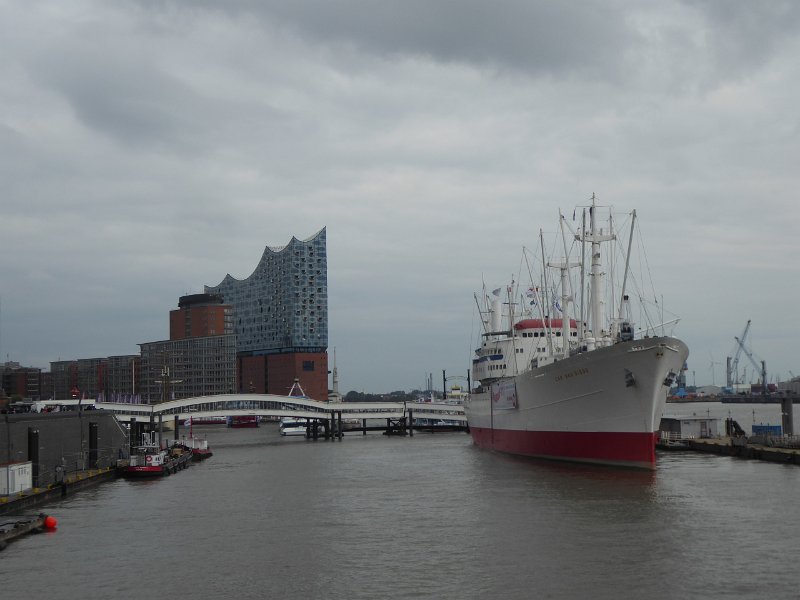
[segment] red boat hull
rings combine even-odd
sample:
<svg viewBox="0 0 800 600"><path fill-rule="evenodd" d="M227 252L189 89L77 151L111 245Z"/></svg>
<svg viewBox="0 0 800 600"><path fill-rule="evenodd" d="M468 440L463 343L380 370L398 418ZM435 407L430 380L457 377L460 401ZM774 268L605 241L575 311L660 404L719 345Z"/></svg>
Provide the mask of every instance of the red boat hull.
<svg viewBox="0 0 800 600"><path fill-rule="evenodd" d="M192 449L192 457L194 461L198 461L210 458L213 454L211 450L207 449L200 449L194 448L196 449Z"/></svg>
<svg viewBox="0 0 800 600"><path fill-rule="evenodd" d="M477 446L511 454L560 460L650 469L655 469L655 445L657 434L650 432L565 432L505 430L471 427L470 431L474 442Z"/></svg>
<svg viewBox="0 0 800 600"><path fill-rule="evenodd" d="M255 428L259 426L258 416L248 415L246 416L234 416L228 418L228 427L237 428Z"/></svg>
<svg viewBox="0 0 800 600"><path fill-rule="evenodd" d="M122 471L123 476L128 477L137 477L160 476L165 475L165 468L161 464L156 466L128 466L123 468Z"/></svg>

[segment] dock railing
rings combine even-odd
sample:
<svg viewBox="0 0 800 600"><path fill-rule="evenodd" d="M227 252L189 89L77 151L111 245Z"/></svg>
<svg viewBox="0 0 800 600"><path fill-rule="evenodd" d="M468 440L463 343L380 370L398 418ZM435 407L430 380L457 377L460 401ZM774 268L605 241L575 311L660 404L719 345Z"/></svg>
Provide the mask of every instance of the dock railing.
<svg viewBox="0 0 800 600"><path fill-rule="evenodd" d="M747 438L748 443L763 446L781 448L791 448L795 449L800 448L800 435L780 435L780 436L765 434L767 435L754 435Z"/></svg>
<svg viewBox="0 0 800 600"><path fill-rule="evenodd" d="M659 438L662 443L674 443L683 442L692 439L696 439L696 436L692 435L684 435L679 432L671 431L659 431Z"/></svg>

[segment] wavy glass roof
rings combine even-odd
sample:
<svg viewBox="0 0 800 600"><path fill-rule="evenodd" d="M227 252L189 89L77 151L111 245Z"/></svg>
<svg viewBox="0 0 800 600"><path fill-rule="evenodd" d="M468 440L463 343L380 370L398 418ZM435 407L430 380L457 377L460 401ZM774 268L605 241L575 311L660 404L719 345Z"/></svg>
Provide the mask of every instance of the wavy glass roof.
<svg viewBox="0 0 800 600"><path fill-rule="evenodd" d="M216 286L205 286L205 293L219 293L233 308L234 331L237 336L237 352L263 354L296 351L318 352L326 350L328 343L328 310L326 228L307 239L299 240L293 236L286 246L267 246L253 273L240 281L229 274Z"/></svg>

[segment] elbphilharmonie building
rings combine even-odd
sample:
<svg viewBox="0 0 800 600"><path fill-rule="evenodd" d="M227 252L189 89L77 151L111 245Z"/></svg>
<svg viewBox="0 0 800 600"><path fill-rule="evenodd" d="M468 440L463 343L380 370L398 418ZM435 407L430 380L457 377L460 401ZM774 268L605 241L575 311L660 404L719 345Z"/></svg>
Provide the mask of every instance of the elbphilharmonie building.
<svg viewBox="0 0 800 600"><path fill-rule="evenodd" d="M266 247L253 273L245 279L237 279L228 274L217 286L205 286L205 293L220 295L233 310L233 330L235 334L239 376L239 391L287 394L296 378L309 396L316 399L327 399L328 295L327 276L326 229L324 228L304 241L293 237L284 247Z"/></svg>

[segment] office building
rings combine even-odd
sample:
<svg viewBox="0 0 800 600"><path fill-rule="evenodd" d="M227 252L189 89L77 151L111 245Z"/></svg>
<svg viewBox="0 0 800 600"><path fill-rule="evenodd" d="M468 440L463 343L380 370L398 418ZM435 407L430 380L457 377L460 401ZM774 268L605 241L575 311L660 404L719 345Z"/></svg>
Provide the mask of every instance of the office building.
<svg viewBox="0 0 800 600"><path fill-rule="evenodd" d="M170 311L170 339L139 344L141 352L141 375L140 393L144 403L154 403L166 400L198 396L235 393L237 385L236 370L236 340L232 330L232 307L215 294L196 294L180 297L177 309Z"/></svg>

